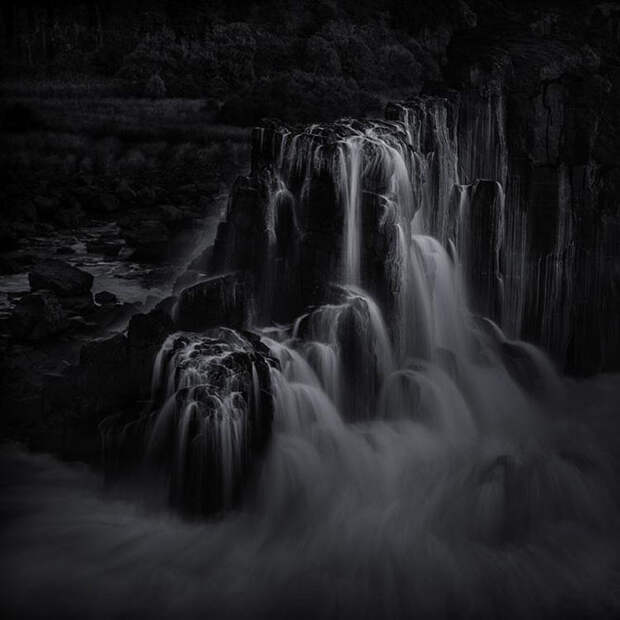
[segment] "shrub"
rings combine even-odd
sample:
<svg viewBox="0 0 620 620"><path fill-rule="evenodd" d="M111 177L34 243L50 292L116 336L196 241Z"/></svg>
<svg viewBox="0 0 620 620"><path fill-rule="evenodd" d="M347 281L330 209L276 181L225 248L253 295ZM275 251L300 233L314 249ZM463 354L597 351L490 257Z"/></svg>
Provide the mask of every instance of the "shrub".
<svg viewBox="0 0 620 620"><path fill-rule="evenodd" d="M399 43L389 45L382 47L381 52L387 84L392 88L404 87L409 88L421 86L421 82L422 68L410 50Z"/></svg>
<svg viewBox="0 0 620 620"><path fill-rule="evenodd" d="M166 97L166 87L164 81L158 73L154 73L149 79L145 87L145 95L152 99L160 99Z"/></svg>
<svg viewBox="0 0 620 620"><path fill-rule="evenodd" d="M342 69L338 53L333 45L323 37L317 35L310 37L306 45L305 67L310 72L333 76L342 74Z"/></svg>
<svg viewBox="0 0 620 620"><path fill-rule="evenodd" d="M258 124L263 117L276 117L288 122L328 121L341 116L377 113L380 104L376 97L360 89L356 81L351 78L346 79L341 76L328 76L296 70L291 72L282 72L272 77L259 80L254 86L230 97L224 104L220 113L220 121L241 125Z"/></svg>

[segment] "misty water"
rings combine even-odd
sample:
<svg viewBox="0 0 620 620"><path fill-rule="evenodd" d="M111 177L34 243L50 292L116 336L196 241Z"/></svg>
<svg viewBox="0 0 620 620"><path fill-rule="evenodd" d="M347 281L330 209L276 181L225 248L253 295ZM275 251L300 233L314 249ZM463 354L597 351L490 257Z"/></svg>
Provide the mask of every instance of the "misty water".
<svg viewBox="0 0 620 620"><path fill-rule="evenodd" d="M235 477L244 465L248 413L264 395L257 367L248 370L251 398L241 399L241 380L224 361L249 349L247 337L232 330L170 336L155 363L152 400L161 402L149 415L145 467L133 480L107 487L99 474L43 456L28 455L15 448L4 451L2 509L6 525L1 536L4 607L19 617L38 611L51 617L369 618L456 617L472 618L607 617L619 612L617 412L620 392L619 377L601 376L580 382L560 377L543 351L505 335L498 323L471 311L473 305L492 308L493 284L482 304L471 284L470 260L477 242L467 224L468 192L459 182L456 162L447 142L435 148L436 160L420 156L418 121L357 124L347 121L327 129L314 126L302 134L282 134L265 225L269 234L263 299L256 299L253 332L270 353L269 376L274 405L272 436L240 503L233 502ZM333 275L332 299L311 308L286 325L270 320L278 295L287 296L276 248L280 234L301 235L301 211L313 207L307 188L293 180L319 167L333 179L344 214L341 270ZM184 518L168 507L169 489L187 488L211 473L191 470L201 459L187 460L188 451L215 454L222 511L207 517ZM364 272L362 198L373 182L384 213L379 225L390 231L384 274L390 304L368 291L383 289ZM167 476L157 477L149 464L170 441L174 456ZM497 225L503 226L503 191L496 182ZM325 130L336 136L334 149L322 147ZM462 188L455 208L448 195L455 184ZM437 129L442 127L441 110L429 111Z"/></svg>

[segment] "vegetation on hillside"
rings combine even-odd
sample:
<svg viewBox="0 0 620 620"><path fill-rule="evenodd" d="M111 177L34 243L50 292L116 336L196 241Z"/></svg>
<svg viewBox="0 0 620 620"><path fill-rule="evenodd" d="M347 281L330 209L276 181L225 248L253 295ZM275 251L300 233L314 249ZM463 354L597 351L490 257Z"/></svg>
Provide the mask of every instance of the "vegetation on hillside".
<svg viewBox="0 0 620 620"><path fill-rule="evenodd" d="M476 18L463 0L438 0L429 11L429 2L418 2L415 10L398 1L272 0L265 2L140 2L70 2L57 7L54 3L28 0L24 3L10 3L1 18L8 51L2 61L4 75L14 80L5 85L5 94L16 94L24 78L53 80L59 90L78 97L81 92L75 83L90 83L90 91L114 96L159 98L168 97L199 98L206 101L216 120L233 124L252 124L264 116L274 116L293 121L324 120L343 114L362 115L379 111L386 98L418 94L426 81L438 80L450 29L472 27Z"/></svg>

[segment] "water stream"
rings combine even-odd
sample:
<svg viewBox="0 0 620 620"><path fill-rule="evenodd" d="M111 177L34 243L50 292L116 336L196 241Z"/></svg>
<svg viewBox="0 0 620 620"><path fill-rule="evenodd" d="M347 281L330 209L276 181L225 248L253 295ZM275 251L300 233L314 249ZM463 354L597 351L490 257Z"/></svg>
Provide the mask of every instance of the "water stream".
<svg viewBox="0 0 620 620"><path fill-rule="evenodd" d="M156 362L153 389L155 405L147 437L149 458L156 461L163 445L174 455L171 467L172 495L189 493L203 509L205 485L216 486L220 511L208 520L189 521L123 496L102 494L96 477L41 457L5 456L13 468L31 473L8 484L4 510L11 516L3 541L6 606L18 615L45 599L47 612L79 617L339 618L481 618L604 617L620 611L617 549L616 460L608 453L618 379L609 376L578 385L559 377L545 355L533 346L505 336L498 323L471 310L480 307L480 292L472 288L472 256L483 242L493 257L494 241L470 237L475 188L459 183L457 154L439 107L424 112L431 131L415 119L358 125L349 121L328 130L336 137L329 148L321 138L327 129L315 126L300 134L283 133L274 171L274 196L266 225L272 245L278 241L278 204L294 204L296 225L287 232L302 236L306 210L314 208L311 180L318 169L333 179L342 215L340 271L332 274L331 300L321 300L285 325L266 320L249 326L253 337L224 329L206 334L175 334L166 341ZM251 484L241 494L237 475L249 461L253 417L261 414L261 399L273 397L273 424L264 455L255 462ZM379 281L368 268L364 211L369 194L381 207L377 230L391 231ZM503 227L504 196L499 180L490 186L495 229ZM278 279L275 254L266 254L275 274L264 290L285 297L288 291ZM439 144L429 156L421 144L429 130ZM496 291L483 290L486 306ZM495 282L492 269L485 282Z"/></svg>

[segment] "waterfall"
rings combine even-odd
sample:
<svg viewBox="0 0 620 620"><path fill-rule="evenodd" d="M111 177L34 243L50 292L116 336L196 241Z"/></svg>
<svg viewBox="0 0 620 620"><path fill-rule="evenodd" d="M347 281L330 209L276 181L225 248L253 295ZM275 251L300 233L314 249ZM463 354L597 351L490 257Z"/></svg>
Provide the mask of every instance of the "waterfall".
<svg viewBox="0 0 620 620"><path fill-rule="evenodd" d="M148 452L154 460L173 437L167 452L173 497L194 497L211 507L230 508L241 492L244 471L253 467L252 440L247 437L262 390L273 404L273 442L281 434L306 437L316 425L325 426L333 444L347 435L347 424L409 421L440 434L448 441L467 442L506 426L519 433L529 426L550 392L562 391L550 363L535 348L509 340L492 320L501 324L504 293L501 254L505 237L505 196L500 180L476 180L466 185L459 182L459 147L454 108L445 99L435 98L393 107L386 122L345 120L295 131L284 128L258 133L254 166L259 169L264 199L250 214L259 219L259 255L246 269L253 276L260 314L248 316L248 327L259 336L268 354L260 354L244 335L229 330L204 336L185 334L169 337L157 358L153 386L154 396L162 401L155 408ZM466 156L464 177L479 169L504 173L494 108L485 108L470 130L493 146L489 158ZM269 389L256 388L256 361L268 369ZM309 280L310 296L300 308L294 291ZM272 327L281 307L295 309L288 321ZM229 208L229 227L235 225L237 204L234 199ZM320 258L323 251L331 256L327 272ZM214 470L203 481L202 467ZM200 489L214 484L215 495ZM491 320L481 323L478 314Z"/></svg>
<svg viewBox="0 0 620 620"><path fill-rule="evenodd" d="M164 343L156 359L153 377L153 399L161 404L154 417L147 447L147 457L151 463L165 459L169 462L171 502L183 510L203 511L215 508L230 508L238 492L241 479L248 464L252 447L251 436L257 433L257 419L269 415L261 396L261 381L258 370L265 371L264 360L257 357L251 344L241 335L231 330L223 328L202 334L178 333L171 335Z"/></svg>
<svg viewBox="0 0 620 620"><path fill-rule="evenodd" d="M173 504L190 514L219 515L193 542L208 561L204 608L221 617L249 617L284 614L290 617L544 617L565 611L575 589L588 602L612 590L613 560L591 541L609 540L614 513L606 484L607 465L596 442L576 417L566 420L563 412L571 407L565 383L541 349L517 339L527 310L525 281L532 266L524 254L532 238L523 211L508 209L507 201L518 200L518 185L512 179L507 197L503 139L497 131L501 114L493 106L473 116L471 134L457 130L454 106L438 98L392 108L387 121L342 121L299 129L276 127L255 133L252 177L237 184L218 243L229 248L221 272L243 271L237 286L249 286L258 312L247 312L243 328L176 333L166 340L155 362L147 437L147 463L165 473ZM548 282L549 298L540 303L562 303L561 281L552 259L538 269ZM491 149L487 158L458 143L462 139L481 140ZM580 582L583 566L593 569L592 579ZM563 248L563 237L550 255L556 258ZM244 238L251 251L240 258Z"/></svg>

